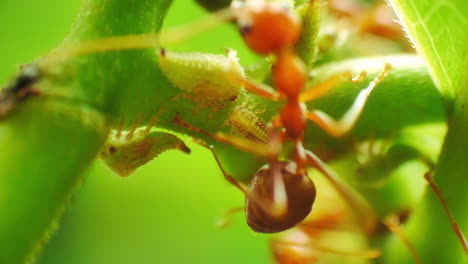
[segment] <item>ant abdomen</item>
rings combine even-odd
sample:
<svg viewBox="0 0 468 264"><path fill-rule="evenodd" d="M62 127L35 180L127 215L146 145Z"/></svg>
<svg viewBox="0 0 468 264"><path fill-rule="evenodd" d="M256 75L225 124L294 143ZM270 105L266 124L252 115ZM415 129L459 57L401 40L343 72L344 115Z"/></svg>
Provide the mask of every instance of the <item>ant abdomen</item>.
<svg viewBox="0 0 468 264"><path fill-rule="evenodd" d="M256 232L269 233L280 232L292 228L301 222L310 212L316 196L316 190L314 184L307 174L301 175L296 174L296 164L291 161L279 161L272 164L278 167L272 169L271 164L265 166L259 170L252 180L249 186L249 191L250 195L246 199L246 217L248 225ZM284 213L278 215L275 211L275 201L274 197L275 191L274 173L276 169L281 174L287 201Z"/></svg>

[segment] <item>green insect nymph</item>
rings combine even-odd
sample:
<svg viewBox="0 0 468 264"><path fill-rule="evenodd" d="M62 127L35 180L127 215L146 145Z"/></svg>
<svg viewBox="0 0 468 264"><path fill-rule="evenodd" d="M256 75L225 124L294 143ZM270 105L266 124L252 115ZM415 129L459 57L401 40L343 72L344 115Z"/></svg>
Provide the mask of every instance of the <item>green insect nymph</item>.
<svg viewBox="0 0 468 264"><path fill-rule="evenodd" d="M235 100L243 88L242 80L245 80L245 75L239 62L235 51L229 49L228 56L203 53L170 52L162 49L159 58L159 62L161 69L170 82L180 89L186 92L209 100L226 101L231 101Z"/></svg>
<svg viewBox="0 0 468 264"><path fill-rule="evenodd" d="M127 131L112 131L107 141L104 146L100 156L106 165L119 175L125 177L133 173L136 169L150 161L166 150L177 149L186 153L190 153L190 149L186 146L184 142L174 135L160 131L148 132L145 126L137 129L134 133Z"/></svg>

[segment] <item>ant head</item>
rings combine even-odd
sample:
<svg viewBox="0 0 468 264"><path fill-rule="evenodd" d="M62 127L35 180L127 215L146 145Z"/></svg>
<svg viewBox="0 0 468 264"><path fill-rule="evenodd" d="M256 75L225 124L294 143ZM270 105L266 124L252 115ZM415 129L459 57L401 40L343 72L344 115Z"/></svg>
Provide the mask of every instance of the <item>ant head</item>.
<svg viewBox="0 0 468 264"><path fill-rule="evenodd" d="M249 186L250 197L246 198L246 215L248 225L255 231L265 233L271 233L280 232L292 228L301 222L310 212L316 196L316 190L314 184L306 174L300 175L295 173L297 169L295 163L291 161L276 161L260 169L251 182ZM275 183L276 173L279 173L284 186L287 202L287 207L283 214L278 215L274 210L276 205L274 197L277 186Z"/></svg>
<svg viewBox="0 0 468 264"><path fill-rule="evenodd" d="M261 54L267 54L279 51L284 48L293 46L298 40L300 36L301 26L300 20L297 15L293 12L292 8L278 3L272 3L265 1L252 1L248 2L241 2L232 6L237 13L239 29L246 43L252 51Z"/></svg>

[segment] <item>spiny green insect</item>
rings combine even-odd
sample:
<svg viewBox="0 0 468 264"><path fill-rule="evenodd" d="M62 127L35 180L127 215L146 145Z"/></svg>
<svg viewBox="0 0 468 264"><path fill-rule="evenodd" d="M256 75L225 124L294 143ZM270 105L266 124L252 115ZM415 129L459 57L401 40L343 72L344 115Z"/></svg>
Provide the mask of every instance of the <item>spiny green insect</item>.
<svg viewBox="0 0 468 264"><path fill-rule="evenodd" d="M210 108L213 113L221 110L229 104L235 101L240 94L244 92L244 85L243 81L247 78L234 50L228 50L227 56L206 53L172 52L162 49L159 58L160 67L169 81L184 92L172 99L175 100L182 98L198 103L193 113L195 113L201 108ZM267 137L265 129L266 125L264 121L246 105L242 104L237 106L232 109L226 121L234 130L244 137L254 141L266 141Z"/></svg>
<svg viewBox="0 0 468 264"><path fill-rule="evenodd" d="M243 85L241 81L245 79L245 75L242 66L240 65L235 51L229 50L227 56L204 53L171 52L161 48L159 59L160 68L171 83L184 92L172 100L176 100L181 97L190 100L195 101L198 105L195 112L200 108L211 108L213 112L223 109L228 103L236 100L243 89Z"/></svg>
<svg viewBox="0 0 468 264"><path fill-rule="evenodd" d="M104 163L116 173L123 177L129 176L131 174L138 168L155 158L160 154L165 151L173 149L177 149L185 153L189 154L190 150L185 144L184 142L174 135L160 131L156 131L150 132L151 127L148 126L128 131L113 130L103 148L100 156Z"/></svg>

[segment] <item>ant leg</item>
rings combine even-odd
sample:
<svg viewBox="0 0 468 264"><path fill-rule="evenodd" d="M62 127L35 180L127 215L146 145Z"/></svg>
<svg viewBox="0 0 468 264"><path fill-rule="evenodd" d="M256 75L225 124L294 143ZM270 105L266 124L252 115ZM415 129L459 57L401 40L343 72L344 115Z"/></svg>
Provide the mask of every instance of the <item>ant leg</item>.
<svg viewBox="0 0 468 264"><path fill-rule="evenodd" d="M283 144L286 139L285 135L283 131L278 131L274 123L269 129L269 155L268 159L270 163L270 166L273 172L273 183L274 187L273 192L273 198L274 202L271 206L270 214L279 217L283 216L287 213L288 209L288 196L286 192L286 188L282 173L277 163L279 154L281 151ZM303 172L306 173L306 171Z"/></svg>
<svg viewBox="0 0 468 264"><path fill-rule="evenodd" d="M398 238L408 249L414 260L416 264L422 264L422 262L413 245L409 240L407 236L404 233L400 226L400 224L397 216L396 215L392 215L388 217L387 216L383 223L391 232L395 234Z"/></svg>
<svg viewBox="0 0 468 264"><path fill-rule="evenodd" d="M330 135L338 138L343 136L351 130L354 126L358 120L363 110L367 100L374 87L384 79L390 70L392 66L386 62L385 66L384 71L380 74L370 83L368 87L360 92L357 97L350 109L349 109L338 122L324 112L317 110L310 112L306 114L307 119L308 119L315 123Z"/></svg>
<svg viewBox="0 0 468 264"><path fill-rule="evenodd" d="M223 175L226 180L237 188L242 192L245 194L247 194L246 188L226 171L221 163L219 158L216 152L213 147L199 140L195 139L193 139L193 141L201 146L206 148L210 150L212 153L214 157L216 162L220 169Z"/></svg>
<svg viewBox="0 0 468 264"><path fill-rule="evenodd" d="M267 144L255 142L221 133L210 133L202 129L195 127L181 119L181 118L178 112L173 120L174 123L182 126L192 131L204 134L220 142L225 143L237 148L261 157L264 157L270 160L276 155L276 152L270 148ZM245 194L247 198L256 200L257 204L267 212L272 212L276 215L284 215L287 208L287 200L284 183L282 175L278 172L273 175L275 184L274 198L275 202L273 204L269 201L262 199L256 195L249 192L243 188L239 188L239 183L223 169L217 155L212 147L208 147L215 154L215 158L220 166L226 179L241 190ZM281 138L282 134L278 134L278 138ZM273 136L274 139L277 136Z"/></svg>
<svg viewBox="0 0 468 264"><path fill-rule="evenodd" d="M330 182L341 196L356 213L359 218L359 222L366 232L370 233L375 227L376 222L376 218L375 214L370 206L352 189L340 180L340 178L322 161L313 153L307 150L306 151L308 165L311 165L324 175Z"/></svg>
<svg viewBox="0 0 468 264"><path fill-rule="evenodd" d="M367 75L367 71L361 71L359 75L354 78L351 71L346 71L333 75L324 81L310 88L307 88L305 92L301 93L300 97L300 101L307 102L322 97L328 93L332 89L336 87L338 83L347 78L350 82L355 83L362 81Z"/></svg>
<svg viewBox="0 0 468 264"><path fill-rule="evenodd" d="M134 35L118 36L111 37L88 41L78 46L60 50L47 57L41 64L46 67L60 62L65 59L76 56L81 56L99 52L125 50L149 49L157 47L175 45L216 27L226 22L235 18L235 14L231 8L225 8L213 13L210 15L195 22L159 32L138 34Z"/></svg>
<svg viewBox="0 0 468 264"><path fill-rule="evenodd" d="M173 120L173 123L177 124L186 128L191 131L203 134L208 136L220 142L228 144L234 147L239 149L261 157L265 157L266 158L270 156L270 150L267 144L258 142L251 141L247 139L237 137L219 132L211 133L202 129L195 127L188 123L182 120L179 113L177 113Z"/></svg>
<svg viewBox="0 0 468 264"><path fill-rule="evenodd" d="M327 246L322 245L311 240L305 243L296 242L292 241L287 241L273 240L272 242L273 246L290 246L303 248L307 251L317 250L320 251L333 254L354 257L364 259L375 259L381 256L381 251L377 249L358 250L354 251L347 251L338 249L334 249Z"/></svg>
<svg viewBox="0 0 468 264"><path fill-rule="evenodd" d="M424 176L429 185L435 193L442 205L445 212L449 219L451 223L452 228L461 244L464 250L466 255L468 255L468 243L460 228L449 209L447 204L444 198L441 191L438 187L435 182L431 177L432 171L428 171Z"/></svg>
<svg viewBox="0 0 468 264"><path fill-rule="evenodd" d="M256 81L250 78L246 77L240 77L236 75L231 72L226 71L226 73L231 80L239 84L243 85L246 90L256 95L273 101L277 101L281 99L279 93L271 87L265 84ZM227 49L227 56L236 60L237 60L237 52L231 49Z"/></svg>
<svg viewBox="0 0 468 264"><path fill-rule="evenodd" d="M332 248L310 241L309 243L316 249L325 252L327 252L339 255L348 256L364 259L375 259L381 256L381 251L377 249L373 249L350 251L346 251Z"/></svg>
<svg viewBox="0 0 468 264"><path fill-rule="evenodd" d="M230 78L234 81L243 85L246 90L254 94L267 99L274 101L279 101L281 98L280 94L272 88L266 84L260 83L252 79L246 77L244 78L240 78L236 76L230 76Z"/></svg>
<svg viewBox="0 0 468 264"><path fill-rule="evenodd" d="M234 214L236 214L240 212L244 212L246 208L242 207L238 207L236 208L232 208L225 212L221 219L217 221L216 226L220 228L224 228L229 226L232 222L232 218Z"/></svg>
<svg viewBox="0 0 468 264"><path fill-rule="evenodd" d="M301 139L296 139L294 143L295 143L294 148L295 154L295 158L297 169L297 173L301 175L305 175L307 172L307 157L303 144L303 140Z"/></svg>

